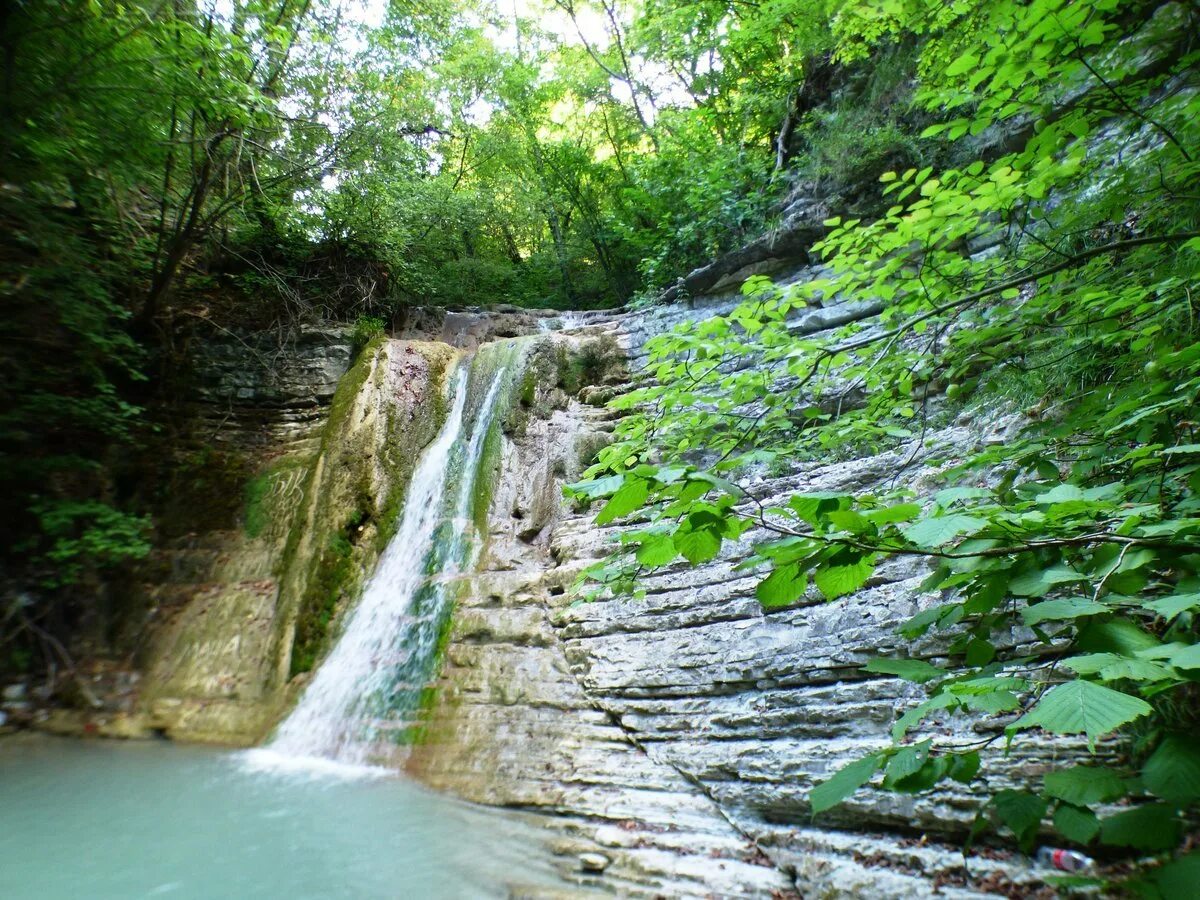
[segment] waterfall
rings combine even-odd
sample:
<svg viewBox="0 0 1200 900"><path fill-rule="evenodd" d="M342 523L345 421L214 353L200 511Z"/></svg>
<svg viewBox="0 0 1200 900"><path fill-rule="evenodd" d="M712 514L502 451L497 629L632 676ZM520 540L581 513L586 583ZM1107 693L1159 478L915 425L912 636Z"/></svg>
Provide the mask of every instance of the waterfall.
<svg viewBox="0 0 1200 900"><path fill-rule="evenodd" d="M458 579L473 563L476 544L472 514L476 480L512 348L501 347L501 354L481 352L477 358L500 355L483 400L471 416L469 400L473 368L488 378L488 367L459 362L452 376L452 407L438 436L422 453L412 475L398 527L332 648L293 710L264 748L246 752L247 763L255 768L353 773L372 771L371 764L389 756L412 732L444 629L448 627Z"/></svg>

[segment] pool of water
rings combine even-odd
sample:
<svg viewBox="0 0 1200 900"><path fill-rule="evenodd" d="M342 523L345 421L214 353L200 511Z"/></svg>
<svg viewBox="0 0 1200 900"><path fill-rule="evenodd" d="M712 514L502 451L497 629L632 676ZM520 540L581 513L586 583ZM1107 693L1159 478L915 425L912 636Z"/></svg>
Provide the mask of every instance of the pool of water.
<svg viewBox="0 0 1200 900"><path fill-rule="evenodd" d="M549 862L539 869L534 839L524 823L501 813L468 806L427 791L399 777L340 777L338 773L263 771L233 752L153 742L80 741L25 735L0 739L0 896L8 900L139 898L462 898L506 896L509 883L552 883Z"/></svg>

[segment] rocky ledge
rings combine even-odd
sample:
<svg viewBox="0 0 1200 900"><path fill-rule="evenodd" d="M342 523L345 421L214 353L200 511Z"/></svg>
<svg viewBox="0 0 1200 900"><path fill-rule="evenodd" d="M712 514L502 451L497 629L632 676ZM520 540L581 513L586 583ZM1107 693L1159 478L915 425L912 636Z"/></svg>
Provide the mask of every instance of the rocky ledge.
<svg viewBox="0 0 1200 900"><path fill-rule="evenodd" d="M560 497L561 482L578 476L613 423L609 412L574 399L533 417L522 430L506 434L484 564L459 606L424 741L410 758L410 771L431 785L483 803L519 808L546 823L565 879L579 891L601 890L635 896L806 897L1035 896L1045 888L1024 858L997 849L978 853L964 866L961 841L983 795L1024 783L1083 746L1065 738L1023 742L1008 756L988 740L999 733L980 720L958 715L941 723L942 741L985 743L985 780L924 798L867 790L813 822L807 790L845 763L887 743L894 719L924 697L916 685L860 671L867 658L899 647L895 627L936 598L922 595L923 563L890 561L859 592L828 604L814 594L789 609L765 614L753 596L756 575L734 568L749 550L743 542L706 566L662 569L644 581L645 598L580 603L570 590L580 570L610 550L620 527L596 528L590 512L570 508ZM1018 419L997 413L951 421L922 446L824 465L808 464L759 485L766 497L796 490L869 489L902 473L918 493L932 484L935 457L945 460L1008 435ZM589 316L582 327L554 339L571 343L606 333L618 339L636 362L645 336L697 311L675 308L628 327L621 316ZM696 304L703 314L734 302L719 296ZM915 652L937 660L940 647L932 638ZM588 868L590 853L605 858L603 874ZM833 326L841 314L836 307L820 313Z"/></svg>

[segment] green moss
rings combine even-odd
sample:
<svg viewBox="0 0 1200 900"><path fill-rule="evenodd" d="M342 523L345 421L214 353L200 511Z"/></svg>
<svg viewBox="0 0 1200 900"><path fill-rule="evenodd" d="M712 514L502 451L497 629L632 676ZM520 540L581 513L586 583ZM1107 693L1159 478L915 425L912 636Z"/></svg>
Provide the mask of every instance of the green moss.
<svg viewBox="0 0 1200 900"><path fill-rule="evenodd" d="M375 365L384 337L378 336L368 344L337 388L319 450L323 465L313 467L304 487L304 509L312 509L311 519L302 515L292 525L282 563L283 589L289 597L295 597L295 628L292 638L291 675L312 669L327 647L335 618L341 609L353 601L378 554L395 533L416 459L445 419L447 404L441 389L448 357L433 355L428 359L430 384L425 400L413 409L413 416L388 414L385 439L380 446L374 436L355 429L356 402L374 371L375 388L383 390L386 368ZM381 486L373 475L378 467L386 474ZM309 545L320 552L302 551Z"/></svg>
<svg viewBox="0 0 1200 900"><path fill-rule="evenodd" d="M264 472L252 479L246 486L244 493L245 498L244 515L244 529L248 537L255 538L261 535L269 523L269 517L267 500L269 496L273 479L272 473Z"/></svg>
<svg viewBox="0 0 1200 900"><path fill-rule="evenodd" d="M431 721L440 695L440 685L436 679L426 683L421 689L412 726L399 733L397 742L403 745L413 745L422 743L428 738ZM454 618L453 613L464 589L460 589L456 597L451 598L447 613L439 625L431 672L439 673L451 642Z"/></svg>
<svg viewBox="0 0 1200 900"><path fill-rule="evenodd" d="M488 517L494 489L495 476L499 466L502 443L502 430L497 416L492 422L483 444L472 493L472 519L480 535L486 535L488 530Z"/></svg>
<svg viewBox="0 0 1200 900"><path fill-rule="evenodd" d="M362 554L358 552L359 538L367 524L375 518L374 503L368 497L360 497L358 504L339 530L330 535L328 543L320 558L301 603L293 646L291 675L311 670L327 643L330 627L339 608L358 589L359 560Z"/></svg>
<svg viewBox="0 0 1200 900"><path fill-rule="evenodd" d="M292 455L276 462L252 478L246 484L243 493L243 525L246 535L251 538L257 538L269 533L276 522L285 523L296 508L286 495L289 481L297 475L301 467L311 462L308 456L299 457Z"/></svg>
<svg viewBox="0 0 1200 900"><path fill-rule="evenodd" d="M538 384L538 380L535 372L531 369L526 369L522 379L519 395L519 399L522 406L529 408L533 406L536 398Z"/></svg>
<svg viewBox="0 0 1200 900"><path fill-rule="evenodd" d="M559 387L574 396L584 387L601 384L609 376L619 374L624 364L624 355L615 340L608 335L585 342L572 353L560 344L557 348L554 363L554 376Z"/></svg>
<svg viewBox="0 0 1200 900"><path fill-rule="evenodd" d="M349 585L354 569L352 562L354 545L347 536L344 522L327 530L326 544L308 573L303 592L297 603L296 626L293 636L290 675L311 670L322 650L339 600ZM355 402L373 368L373 360L385 337L379 335L371 340L339 384L331 404L329 417L323 430L320 454L333 466L342 440L347 432ZM299 517L291 528L278 572L286 576L296 565L300 545L308 524L304 517ZM313 465L305 481L302 505L306 507L315 500L313 493L319 467ZM361 504L351 516L352 522L362 514ZM314 532L322 530L319 518L313 525ZM360 484L358 492L360 501L364 492ZM322 539L314 534L314 541Z"/></svg>
<svg viewBox="0 0 1200 900"><path fill-rule="evenodd" d="M290 672L292 676L312 669L325 644L330 625L338 606L352 580L354 547L345 534L334 534L322 555L301 606L294 638Z"/></svg>
<svg viewBox="0 0 1200 900"><path fill-rule="evenodd" d="M445 394L445 382L448 366L448 360L429 360L429 383L427 392L428 404L414 410L417 418L400 422L394 412L389 412L387 428L388 441L380 451L384 454L385 466L392 475L389 490L381 506L377 523L375 551L382 552L397 530L411 478L420 451L433 437L449 414L449 402Z"/></svg>
<svg viewBox="0 0 1200 900"><path fill-rule="evenodd" d="M367 345L352 367L340 381L331 403L329 417L323 429L319 456L329 457L334 445L345 434L355 400L363 387L372 368L372 361L379 347L386 338L380 334ZM299 523L290 532L287 547L284 554L281 571L287 571L294 561L296 550L304 529L304 523ZM317 466L310 468L303 490L303 502L307 505L312 499L312 487L317 474Z"/></svg>

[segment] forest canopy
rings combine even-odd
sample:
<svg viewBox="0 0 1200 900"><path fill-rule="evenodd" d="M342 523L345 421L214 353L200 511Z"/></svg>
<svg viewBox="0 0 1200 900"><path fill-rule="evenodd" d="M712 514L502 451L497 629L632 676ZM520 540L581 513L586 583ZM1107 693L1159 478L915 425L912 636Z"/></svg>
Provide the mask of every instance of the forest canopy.
<svg viewBox="0 0 1200 900"><path fill-rule="evenodd" d="M0 410L5 549L48 590L76 583L146 553L151 519L113 478L112 455L147 438L144 410L168 394L181 330L206 322L217 328L292 328L305 321L357 322L367 329L396 324L409 306L512 303L561 309L619 305L653 290L766 226L778 206L786 173L776 138L789 128L804 55L822 53L810 23L777 28L785 4L761 20L735 5L575 3L402 2L343 0L23 0L4 10L0 212L5 231L0 273L6 316ZM745 79L751 68L774 79L760 86Z"/></svg>

